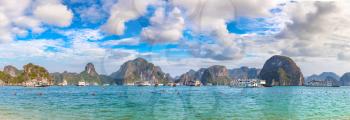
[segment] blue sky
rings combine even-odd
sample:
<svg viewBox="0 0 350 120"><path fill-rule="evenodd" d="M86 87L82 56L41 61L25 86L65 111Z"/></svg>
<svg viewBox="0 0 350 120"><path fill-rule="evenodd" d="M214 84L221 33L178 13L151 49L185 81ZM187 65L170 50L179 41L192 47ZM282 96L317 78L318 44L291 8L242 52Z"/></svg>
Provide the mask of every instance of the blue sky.
<svg viewBox="0 0 350 120"><path fill-rule="evenodd" d="M343 51L350 49L347 44L349 29L341 26L349 26L349 15L346 11L350 3L346 1L329 2L308 1L263 0L259 1L251 0L244 1L236 0L211 1L199 0L188 1L184 0L165 1L161 0L94 0L90 1L70 0L49 0L45 1L31 0L24 0L20 2L16 0L6 0L0 2L0 51L0 66L11 64L20 68L24 64L31 62L44 66L53 72L61 72L65 70L76 72L82 71L84 65L89 62L93 62L100 73L109 74L117 70L121 64L128 60L142 57L162 67L164 71L176 76L189 70L218 64L233 68L244 66L256 67L261 68L266 59L277 54L290 56L299 64L303 71L307 75L324 71L333 71L339 74L350 71L342 67L335 67L341 64L350 67L346 60L350 59L350 54ZM318 67L309 67L317 64ZM327 65L323 63L333 63Z"/></svg>

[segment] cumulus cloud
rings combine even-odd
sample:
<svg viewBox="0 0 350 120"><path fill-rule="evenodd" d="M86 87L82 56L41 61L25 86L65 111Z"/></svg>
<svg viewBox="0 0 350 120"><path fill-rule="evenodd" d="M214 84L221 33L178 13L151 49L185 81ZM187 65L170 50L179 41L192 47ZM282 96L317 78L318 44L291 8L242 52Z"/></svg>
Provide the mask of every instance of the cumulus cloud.
<svg viewBox="0 0 350 120"><path fill-rule="evenodd" d="M13 59L17 58L21 58L40 57L46 57L50 55L45 51L47 47L57 47L61 45L60 40L53 40L41 39L37 39L39 40L23 41L18 41L10 43L2 44L0 44L0 54L1 58Z"/></svg>
<svg viewBox="0 0 350 120"><path fill-rule="evenodd" d="M47 23L47 24L61 27L70 25L72 17L72 13L66 6L62 4L57 0L36 1L30 0L1 0L0 3L0 42L5 43L10 42L14 40L17 35L22 37L26 36L29 30L34 33L42 33L45 29L42 23Z"/></svg>
<svg viewBox="0 0 350 120"><path fill-rule="evenodd" d="M150 5L157 4L158 0L137 0L139 1L131 0L120 0L115 4L113 5L110 11L110 15L108 19L106 24L101 27L107 32L113 34L120 35L124 34L124 32L126 28L125 23L128 21L136 19L141 16L147 13L147 7Z"/></svg>
<svg viewBox="0 0 350 120"><path fill-rule="evenodd" d="M96 23L105 18L105 14L102 9L99 9L99 6L95 5L92 5L92 6L85 8L81 8L77 10L82 21L90 23Z"/></svg>
<svg viewBox="0 0 350 120"><path fill-rule="evenodd" d="M241 17L257 18L270 16L270 10L277 5L277 2L262 0L257 1L255 0L245 0L247 1L233 0L210 1L200 0L175 0L171 3L178 8L185 10L184 14L188 20L186 21L189 29L193 31L193 34L199 35L203 35L211 38L214 40L214 44L201 44L192 45L188 46L192 52L191 52L194 56L214 59L221 60L225 60L240 59L244 54L244 47L242 43L242 37L238 35L231 33L227 30L227 23Z"/></svg>
<svg viewBox="0 0 350 120"><path fill-rule="evenodd" d="M348 11L350 6L349 2L340 0L341 1L299 1L286 4L285 8L283 8L286 16L289 21L285 23L285 26L281 32L275 37L280 40L280 47L282 54L290 56L317 57L337 57L337 56L341 59L347 58L345 54L339 52L349 49L349 47L334 47L338 44L343 44L343 40L349 42L350 36L344 32L350 32L349 26L350 22L350 14L346 11Z"/></svg>
<svg viewBox="0 0 350 120"><path fill-rule="evenodd" d="M185 47L189 47L190 51L194 57L206 58L210 58L216 60L228 60L241 59L243 56L244 51L239 47L235 46L228 46L224 47L219 44L200 43L196 42L187 42Z"/></svg>
<svg viewBox="0 0 350 120"><path fill-rule="evenodd" d="M141 34L143 40L147 42L152 44L157 43L167 43L176 42L182 38L183 30L185 26L184 18L182 17L181 12L178 8L174 8L167 16L165 10L162 6L156 10L155 14L151 19L150 17L151 25L152 26L144 28Z"/></svg>
<svg viewBox="0 0 350 120"><path fill-rule="evenodd" d="M36 8L33 12L33 13L37 18L46 23L49 24L61 27L66 27L70 25L73 17L73 15L72 11L67 8L67 6L60 4L44 4L46 5L41 5Z"/></svg>

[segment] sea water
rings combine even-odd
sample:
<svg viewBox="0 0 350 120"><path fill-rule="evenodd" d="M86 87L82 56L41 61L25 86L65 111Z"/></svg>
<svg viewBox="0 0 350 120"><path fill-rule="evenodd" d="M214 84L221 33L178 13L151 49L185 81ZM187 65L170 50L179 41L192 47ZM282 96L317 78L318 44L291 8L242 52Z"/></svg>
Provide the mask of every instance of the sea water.
<svg viewBox="0 0 350 120"><path fill-rule="evenodd" d="M282 87L260 88L232 88L224 86L188 87L184 86L172 87L160 87L110 86L105 87L93 86L83 87L71 86L63 87L32 88L24 87L0 87L0 120L106 120L113 120L117 119L126 120L150 120L159 119L170 120L221 119L225 119L229 120L236 119L264 119L268 120L277 119L350 119L350 87Z"/></svg>

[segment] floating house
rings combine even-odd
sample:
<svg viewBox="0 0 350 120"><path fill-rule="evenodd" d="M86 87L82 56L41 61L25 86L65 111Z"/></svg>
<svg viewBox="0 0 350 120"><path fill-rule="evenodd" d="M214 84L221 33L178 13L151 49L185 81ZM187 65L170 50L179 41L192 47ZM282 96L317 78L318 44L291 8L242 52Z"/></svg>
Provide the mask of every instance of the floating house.
<svg viewBox="0 0 350 120"><path fill-rule="evenodd" d="M339 87L339 84L338 86L337 81L333 80L312 80L306 83L308 84L305 86L312 87Z"/></svg>
<svg viewBox="0 0 350 120"><path fill-rule="evenodd" d="M263 87L266 83L266 81L265 80L255 79L236 79L238 80L233 80L230 84L229 86L232 87L246 88L250 88Z"/></svg>

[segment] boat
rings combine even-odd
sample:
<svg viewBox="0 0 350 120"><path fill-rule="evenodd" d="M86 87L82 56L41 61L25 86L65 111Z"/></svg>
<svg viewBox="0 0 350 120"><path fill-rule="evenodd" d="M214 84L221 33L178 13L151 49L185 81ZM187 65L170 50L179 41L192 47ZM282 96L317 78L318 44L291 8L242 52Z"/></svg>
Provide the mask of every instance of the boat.
<svg viewBox="0 0 350 120"><path fill-rule="evenodd" d="M305 86L310 87L340 87L337 83L336 81L332 80L312 80L308 82L307 83Z"/></svg>
<svg viewBox="0 0 350 120"><path fill-rule="evenodd" d="M147 81L141 81L133 83L137 86L150 86L151 84Z"/></svg>
<svg viewBox="0 0 350 120"><path fill-rule="evenodd" d="M197 86L198 87L202 85L201 82L202 81L197 80L195 81L190 81L185 85L190 86Z"/></svg>
<svg viewBox="0 0 350 120"><path fill-rule="evenodd" d="M143 78L143 74L141 71L140 76L140 81L134 83L134 85L139 86L151 86L150 82L149 81L145 81Z"/></svg>
<svg viewBox="0 0 350 120"><path fill-rule="evenodd" d="M81 82L78 82L77 86L87 86L87 84L83 81L79 81Z"/></svg>
<svg viewBox="0 0 350 120"><path fill-rule="evenodd" d="M34 87L48 87L50 85L34 85Z"/></svg>
<svg viewBox="0 0 350 120"><path fill-rule="evenodd" d="M41 81L32 81L24 83L24 85L22 86L27 87L47 87L50 85L47 83L45 83Z"/></svg>

